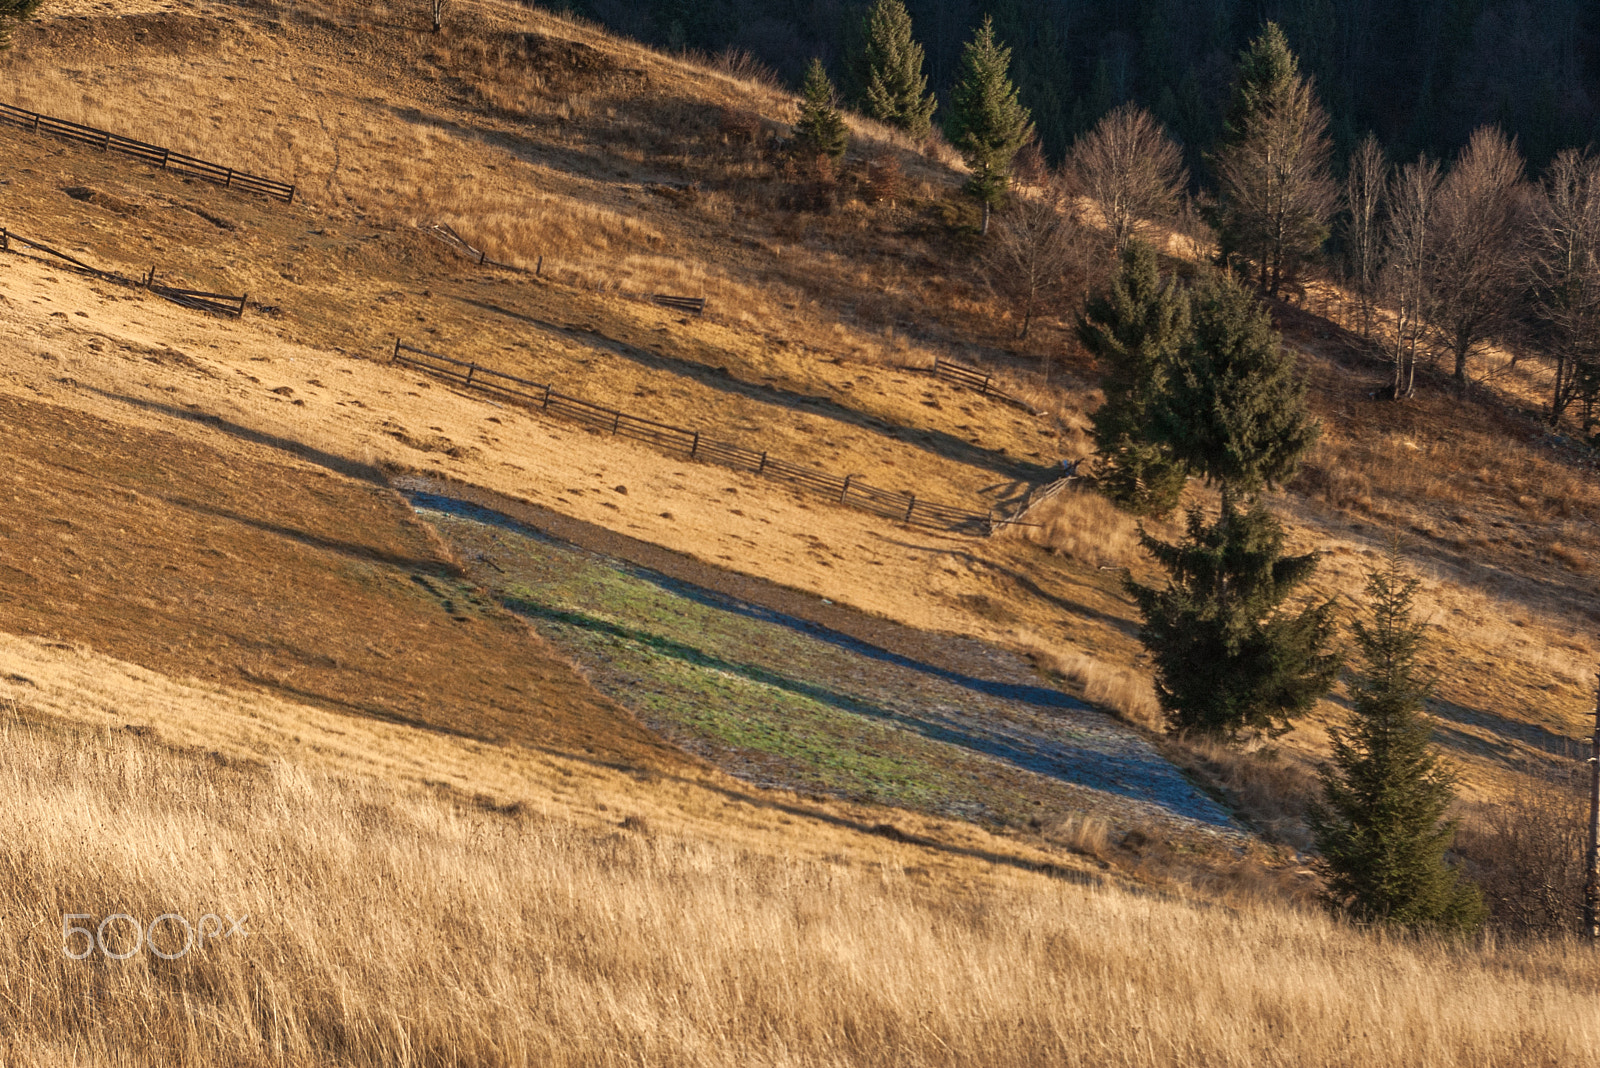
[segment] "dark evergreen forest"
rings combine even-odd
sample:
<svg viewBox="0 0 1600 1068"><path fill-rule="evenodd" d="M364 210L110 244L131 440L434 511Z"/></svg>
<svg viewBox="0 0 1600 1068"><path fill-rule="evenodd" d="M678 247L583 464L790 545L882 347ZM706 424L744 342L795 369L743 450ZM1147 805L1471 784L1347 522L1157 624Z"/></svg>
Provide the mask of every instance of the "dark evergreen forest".
<svg viewBox="0 0 1600 1068"><path fill-rule="evenodd" d="M1518 138L1532 168L1542 168L1561 147L1587 145L1600 133L1600 4L1592 0L918 0L906 0L927 58L930 87L946 98L963 45L985 13L993 16L999 36L1015 50L1013 73L1050 157L1058 160L1071 141L1111 108L1130 99L1149 108L1186 147L1193 161L1217 140L1236 56L1267 18L1280 23L1327 106L1340 158L1367 132L1375 133L1397 159L1423 151L1450 157L1480 123L1498 123ZM848 88L868 0L559 0L553 4L659 46L719 53L729 48L747 51L796 87L812 55L822 57L835 81Z"/></svg>

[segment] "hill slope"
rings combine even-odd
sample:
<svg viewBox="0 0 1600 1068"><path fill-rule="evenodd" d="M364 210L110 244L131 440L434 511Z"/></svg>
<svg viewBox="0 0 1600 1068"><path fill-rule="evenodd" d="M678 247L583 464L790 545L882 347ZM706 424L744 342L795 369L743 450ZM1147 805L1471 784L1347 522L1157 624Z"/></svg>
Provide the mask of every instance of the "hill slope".
<svg viewBox="0 0 1600 1068"><path fill-rule="evenodd" d="M896 159L906 186L875 202L862 164L843 178L830 211L772 147L793 106L779 94L546 15L502 3L460 4L448 34L427 35L420 10L385 5L187 4L133 4L111 18L64 3L1 60L16 102L299 183L295 205L268 202L6 128L0 225L130 276L150 269L199 289L251 294L242 320L212 318L23 254L0 255L0 420L15 511L1 522L0 623L4 697L16 703L13 826L76 825L48 806L80 772L94 806L129 803L131 835L169 818L162 795L201 781L311 814L289 870L318 871L352 857L351 821L413 828L340 871L377 871L370 903L396 917L387 938L467 938L462 990L551 1007L549 1017L508 1009L455 1053L460 1063L516 1063L550 1027L638 1059L813 1061L908 1048L953 1064L976 1042L1024 1064L1044 1048L1133 1063L1479 1062L1511 1047L1576 1060L1595 1045L1592 962L1560 947L1500 953L1403 946L1380 958L1403 985L1351 1002L1373 944L1323 920L1249 902L1257 887L1306 886L1294 849L1210 847L1086 821L993 834L963 821L746 785L661 742L600 689L638 705L638 675L584 667L589 628L565 618L542 639L497 602L486 546L439 539L385 484L407 474L474 486L859 615L1023 653L1135 722L1150 715L1133 614L1115 567L1145 573L1129 522L1090 493L1061 492L989 539L915 529L473 394L386 361L397 338L826 469L966 507L1016 509L1084 444L1089 372L1050 323L1024 351L973 270L957 171L863 125L862 155ZM1324 588L1347 593L1396 529L1408 530L1440 636L1442 738L1473 800L1491 801L1554 765L1584 728L1593 620L1596 487L1583 455L1541 436L1504 393L1396 410L1367 400L1374 372L1327 321L1280 308L1330 432L1306 477L1279 499L1298 546L1327 549ZM129 1026L153 1027L204 986L222 1023L180 1056L258 1058L282 1039L300 1056L386 1064L408 1042L418 1063L451 1063L448 1043L379 992L438 987L436 970L296 985L370 963L325 914L263 993L239 978L265 959L244 955L209 973L138 973ZM71 855L61 838L4 853L14 873L4 914L167 906L140 850ZM770 676L798 653L778 632L711 635L702 595L646 605L656 629L630 649L673 641L725 676L731 649ZM215 872L264 911L276 946L337 886L285 885L271 850L236 862L198 851L187 881ZM787 957L817 1011L800 1030L772 1029L777 994L724 1021L707 1013L750 982L749 949ZM538 909L567 923L562 962L534 993L481 931ZM1271 759L1238 761L1239 774L1300 782L1340 707L1336 696ZM44 943L22 942L7 1002L58 986L100 997ZM1239 914L1075 885L1123 878L1110 865L1154 883L1230 888ZM923 370L948 355L990 366L1040 414L955 389ZM677 926L649 922L638 946L588 941L643 900L663 911L700 893L714 903ZM530 582L559 611L616 626L621 613L563 585L599 579L546 562ZM1084 932L1105 926L1116 958L1139 923L1172 933L1148 968L1106 971ZM17 1054L44 1064L86 1031L82 1015L45 1013ZM972 979L1021 959L982 996L912 997L929 967ZM875 957L869 913L904 931L971 907L971 920ZM478 875L408 915L434 869L397 871L407 851ZM443 921L486 887L543 886L462 929ZM818 994L844 970L894 1003L860 1011ZM751 903L771 888L829 885L854 878L821 919L802 888L765 913ZM528 273L479 267L424 230L437 222ZM708 315L686 318L641 299L660 290L709 296ZM682 951L729 916L773 934ZM482 842L494 835L548 859L550 885ZM184 834L219 835L233 817L224 799L191 812ZM1266 949L1223 976L1205 945L1222 939ZM644 872L610 896L595 889L589 870ZM93 1032L102 1060L142 1030ZM1317 980L1302 988L1272 978L1278 959ZM259 1024L276 1006L297 1021L281 1035ZM439 1021L462 1021L466 1003L429 1002ZM533 811L557 826L555 846L528 829ZM119 724L171 743L110 741ZM1049 386L1031 373L1042 351L1057 357ZM1044 975L1049 1005L1014 996ZM854 696L897 685L869 671ZM280 818L267 837L287 847L295 825ZM623 845L643 827L661 855ZM1082 911L1085 929L1052 927L1053 917ZM1095 974L1083 1001L1053 996ZM1406 1005L1446 1023L1417 1030ZM180 904L210 908L190 881ZM1282 882L1253 883L1264 861Z"/></svg>

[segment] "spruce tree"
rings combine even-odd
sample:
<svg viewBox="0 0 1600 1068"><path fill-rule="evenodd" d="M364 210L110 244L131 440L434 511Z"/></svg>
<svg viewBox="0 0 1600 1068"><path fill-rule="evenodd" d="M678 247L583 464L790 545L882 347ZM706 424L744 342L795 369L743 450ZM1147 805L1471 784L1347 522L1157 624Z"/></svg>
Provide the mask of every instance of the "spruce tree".
<svg viewBox="0 0 1600 1068"><path fill-rule="evenodd" d="M1167 444L1175 458L1222 488L1224 498L1252 495L1288 479L1320 433L1320 426L1306 411L1305 387L1266 310L1248 289L1225 274L1205 278L1193 291L1193 335L1180 349L1168 380L1151 410L1154 437Z"/></svg>
<svg viewBox="0 0 1600 1068"><path fill-rule="evenodd" d="M913 39L911 18L901 0L878 0L866 20L866 38L862 61L861 105L864 111L873 118L906 131L913 138L922 139L929 133L936 100L926 89L927 79L923 72L924 54L922 47Z"/></svg>
<svg viewBox="0 0 1600 1068"><path fill-rule="evenodd" d="M1154 250L1140 241L1129 241L1122 253L1122 268L1114 279L1109 293L1093 299L1078 320L1078 336L1100 364L1104 402L1091 416L1101 468L1098 483L1103 492L1133 514L1163 516L1175 506L1186 482L1186 466L1174 458L1169 447L1151 436L1151 415L1166 384L1172 361L1190 334L1189 299L1174 278L1162 283Z"/></svg>
<svg viewBox="0 0 1600 1068"><path fill-rule="evenodd" d="M1456 823L1444 817L1453 799L1453 775L1429 746L1431 728L1423 712L1433 683L1418 661L1424 642L1424 624L1412 618L1418 580L1405 573L1397 548L1391 548L1385 564L1368 576L1369 620L1357 621L1353 629L1364 660L1364 670L1352 687L1353 720L1347 727L1332 731L1333 761L1321 769L1323 798L1310 815L1330 904L1363 922L1378 921L1413 927L1468 929L1481 923L1484 911L1480 893L1443 859L1454 838Z"/></svg>
<svg viewBox="0 0 1600 1068"><path fill-rule="evenodd" d="M1223 141L1212 161L1218 180L1220 198L1216 217L1224 261L1253 269L1263 291L1276 298L1282 283L1294 275L1300 263L1318 252L1329 233L1329 221L1338 204L1338 191L1328 173L1331 150L1326 115L1279 27L1271 21L1241 55Z"/></svg>
<svg viewBox="0 0 1600 1068"><path fill-rule="evenodd" d="M835 104L835 90L819 57L813 58L803 82L800 115L794 129L796 146L802 154L815 158L837 159L845 153L849 143L849 131Z"/></svg>
<svg viewBox="0 0 1600 1068"><path fill-rule="evenodd" d="M987 233L991 210L1000 203L1009 186L1010 170L1015 153L1034 135L1029 111L1018 101L1018 91L1009 78L1011 51L996 40L991 17L986 17L971 41L965 46L951 100L951 115L948 132L952 142L962 153L973 174L965 188L983 204L983 233Z"/></svg>
<svg viewBox="0 0 1600 1068"><path fill-rule="evenodd" d="M1338 656L1328 650L1336 629L1331 600L1292 612L1283 606L1315 569L1318 554L1283 557L1283 530L1275 518L1259 502L1242 515L1225 499L1220 518L1208 527L1198 509L1189 512L1186 539L1173 546L1143 533L1143 544L1170 576L1165 590L1146 587L1128 579L1126 584L1145 620L1139 637L1154 659L1157 696L1172 730L1191 730L1231 740L1248 730L1281 735L1330 688L1341 666Z"/></svg>

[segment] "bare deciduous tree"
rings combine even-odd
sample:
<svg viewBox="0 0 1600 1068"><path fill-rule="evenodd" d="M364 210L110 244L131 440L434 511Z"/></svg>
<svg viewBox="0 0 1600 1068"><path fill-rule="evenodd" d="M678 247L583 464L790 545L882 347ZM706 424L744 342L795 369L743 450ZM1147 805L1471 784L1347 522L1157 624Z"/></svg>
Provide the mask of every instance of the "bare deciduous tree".
<svg viewBox="0 0 1600 1068"><path fill-rule="evenodd" d="M1041 195L1015 197L1005 213L996 217L994 229L983 256L982 266L989 285L1012 305L1021 318L1018 337L1026 338L1034 318L1045 303L1060 290L1080 256L1081 226L1072 214L1060 183L1054 183Z"/></svg>
<svg viewBox="0 0 1600 1068"><path fill-rule="evenodd" d="M1400 168L1389 181L1387 192L1388 212L1383 235L1384 270L1379 280L1384 293L1396 312L1395 327L1386 344L1393 368L1390 392L1394 400L1412 396L1417 357L1423 346L1431 315L1436 216L1441 176L1439 164L1425 156Z"/></svg>
<svg viewBox="0 0 1600 1068"><path fill-rule="evenodd" d="M1545 346L1555 363L1549 420L1555 426L1574 401L1581 402L1584 430L1590 430L1595 420L1596 395L1600 390L1600 157L1570 149L1561 152L1548 168L1541 195L1534 199L1531 258L1537 317L1543 327Z"/></svg>
<svg viewBox="0 0 1600 1068"><path fill-rule="evenodd" d="M1188 178L1180 150L1157 121L1143 108L1128 102L1111 111L1073 145L1068 165L1079 188L1098 208L1106 225L1111 257L1118 257L1131 239L1136 238L1147 221L1172 215Z"/></svg>
<svg viewBox="0 0 1600 1068"><path fill-rule="evenodd" d="M1496 127L1479 127L1439 186L1434 282L1435 322L1442 350L1453 358L1455 380L1465 387L1470 358L1480 346L1507 326L1524 276L1520 244L1526 221L1528 200L1522 158L1515 145Z"/></svg>
<svg viewBox="0 0 1600 1068"><path fill-rule="evenodd" d="M1587 775L1580 764L1562 763L1550 768L1530 786L1525 784L1466 822L1456 847L1464 856L1475 880L1479 882L1496 927L1524 934L1558 935L1577 929L1582 912L1587 806L1583 785Z"/></svg>
<svg viewBox="0 0 1600 1068"><path fill-rule="evenodd" d="M1351 156L1345 186L1346 217L1343 226L1346 275L1350 289L1356 294L1362 337L1370 337L1372 316L1384 263L1383 218L1385 188L1389 180L1390 165L1385 153L1374 136L1369 134Z"/></svg>

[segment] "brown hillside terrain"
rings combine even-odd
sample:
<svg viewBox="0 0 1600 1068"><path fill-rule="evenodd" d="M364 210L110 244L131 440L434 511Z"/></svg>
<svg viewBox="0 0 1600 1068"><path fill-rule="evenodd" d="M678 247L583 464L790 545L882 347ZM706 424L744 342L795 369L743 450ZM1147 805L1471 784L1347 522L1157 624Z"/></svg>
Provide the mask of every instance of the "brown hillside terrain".
<svg viewBox="0 0 1600 1068"><path fill-rule="evenodd" d="M744 443L959 505L1014 502L1047 477L1052 457L1083 452L1082 416L1091 392L1036 392L1054 415L1041 420L901 370L947 352L951 337L992 338L958 235L940 222L958 177L877 133L921 194L888 207L850 199L832 214L797 213L783 205L797 186L767 154L742 151L722 112L743 109L777 128L789 106L776 95L527 10L462 5L455 34L418 35L407 11L154 8L116 19L51 18L7 60L21 102L299 181L308 201L290 208L163 175L40 138L6 133L14 161L4 203L17 228L133 274L149 261L191 285L239 290L281 310L223 324L91 286L70 312L45 307L83 283L11 258L33 290L10 289L25 350L51 349L63 366L26 359L15 373L38 389L99 410L109 394L199 411L357 460L430 468L883 615L1049 653L1103 699L1138 714L1138 684L1105 684L1138 660L1132 612L1107 564L1141 567L1130 523L1084 494L1066 494L1030 517L1047 524L981 543L912 531L791 497L760 481L669 459L509 411L349 357L381 358L395 334L638 411L723 429ZM1466 766L1468 791L1492 791L1508 772L1534 771L1582 731L1592 619L1595 490L1593 477L1492 397L1461 404L1436 392L1408 409L1370 401L1374 370L1342 352L1324 321L1291 313L1284 322L1306 355L1328 436L1288 504L1299 546L1329 550L1326 589L1356 592L1360 570L1397 527L1410 536L1438 625L1445 741ZM438 219L512 262L547 261L544 278L478 270L407 224ZM674 283L712 298L709 318L683 321L634 298ZM531 32L522 42L571 78L469 44ZM119 78L148 83L163 120L116 92ZM134 356L140 345L184 353L196 368L161 368ZM482 110L490 86L522 85L517 104ZM1289 745L1315 754L1320 732L1312 722ZM693 109L694 123L675 125L662 100ZM55 64L57 52L94 58L93 70ZM789 229L793 245L759 249Z"/></svg>
<svg viewBox="0 0 1600 1068"><path fill-rule="evenodd" d="M436 41L399 9L155 8L119 19L48 19L8 60L20 102L298 181L308 202L285 207L105 159L88 150L8 132L13 170L4 194L11 226L133 274L149 262L197 287L244 291L281 312L223 324L143 303L115 303L118 334L217 363L208 374L147 366L125 395L185 405L361 460L429 468L910 623L988 637L1070 661L1088 685L1137 661L1131 609L1105 565L1141 566L1129 522L1083 495L1067 495L1031 517L1049 525L985 542L954 540L795 500L760 481L670 460L479 402L348 357L381 358L396 335L645 414L721 429L736 441L958 505L1012 504L1045 479L1055 456L1083 454L1084 391L1031 392L1054 415L1038 420L907 371L969 337L1004 367L957 234L941 222L957 176L866 128L900 158L914 195L891 206L850 199L831 214L800 213L783 206L797 186L767 153L742 149L723 112L742 109L777 130L789 105L769 90L688 66L533 11L463 5L454 30ZM1329 550L1326 588L1355 592L1361 567L1396 528L1409 536L1442 634L1444 736L1476 790L1541 763L1580 734L1593 646L1594 476L1492 396L1461 403L1435 390L1411 407L1371 402L1377 370L1344 352L1328 323L1290 311L1284 324L1306 355L1327 437L1287 504L1300 546ZM89 344L82 318L63 311L32 336L58 339L73 372L29 375L89 383L111 367ZM501 259L546 266L541 278L477 269L409 223L445 221ZM712 313L685 322L636 298L659 288L708 294ZM523 32L544 65L478 47ZM145 82L160 113L119 103L127 79ZM1103 699L1137 710L1137 688L1100 686ZM1313 722L1289 744L1315 753L1320 733ZM96 61L82 70L50 59L67 49ZM486 93L521 92L485 112ZM78 284L45 270L38 286Z"/></svg>
<svg viewBox="0 0 1600 1068"><path fill-rule="evenodd" d="M794 114L785 94L512 3L455 0L437 37L422 5L58 1L0 57L4 99L300 184L294 205L272 202L0 127L0 224L108 269L251 297L242 320L213 317L65 269L24 248L0 260L0 722L0 1065L274 1065L774 1064L1443 1065L1600 1063L1595 954L1573 941L1448 941L1354 929L1311 907L1303 828L1292 810L1343 694L1263 755L1162 743L1226 791L1267 840L1117 834L1093 818L1009 829L743 782L664 743L483 587L495 559L453 550L392 488L410 474L477 487L650 566L669 558L702 583L921 657L940 631L1031 654L1044 675L1146 727L1157 722L1121 567L1149 579L1133 523L1091 492L1065 489L988 539L915 529L470 393L386 361L395 337L814 466L963 507L1017 511L1066 457L1085 455L1092 374L1053 320L1023 349L972 268L974 241L951 162L864 123L830 209L770 145ZM1440 673L1439 732L1470 804L1488 805L1535 780L1582 732L1591 700L1600 493L1583 455L1520 414L1523 382L1396 407L1369 398L1381 372L1327 320L1278 308L1328 431L1304 476L1275 498L1296 548L1325 550L1322 590L1348 599L1396 530L1423 578ZM194 916L249 912L251 936L175 960L63 956L63 915ZM991 366L1039 415L939 383L922 370L946 356ZM444 222L497 259L541 273L478 268L420 228ZM905 178L892 198L868 187L865 163L890 154ZM643 298L662 291L709 297L705 318L673 314ZM1032 372L1044 350L1058 357L1049 387Z"/></svg>

